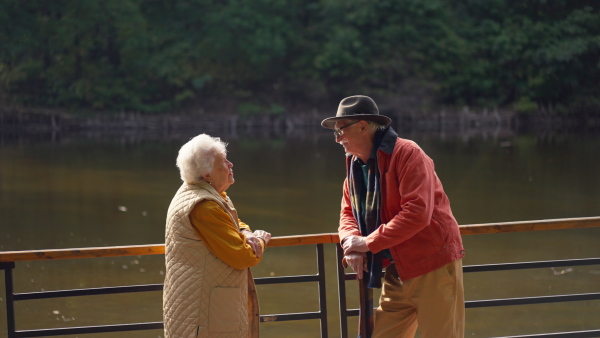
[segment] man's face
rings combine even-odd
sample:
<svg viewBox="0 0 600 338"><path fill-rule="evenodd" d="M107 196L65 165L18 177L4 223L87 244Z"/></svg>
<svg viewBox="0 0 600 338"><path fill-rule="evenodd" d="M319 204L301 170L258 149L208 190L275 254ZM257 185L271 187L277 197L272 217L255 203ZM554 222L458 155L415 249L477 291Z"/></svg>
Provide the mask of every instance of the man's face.
<svg viewBox="0 0 600 338"><path fill-rule="evenodd" d="M363 138L360 132L363 121L349 120L341 120L336 122L335 129L337 132L336 138L336 142L343 146L346 153L355 156L359 156L359 152L364 146L363 142Z"/></svg>

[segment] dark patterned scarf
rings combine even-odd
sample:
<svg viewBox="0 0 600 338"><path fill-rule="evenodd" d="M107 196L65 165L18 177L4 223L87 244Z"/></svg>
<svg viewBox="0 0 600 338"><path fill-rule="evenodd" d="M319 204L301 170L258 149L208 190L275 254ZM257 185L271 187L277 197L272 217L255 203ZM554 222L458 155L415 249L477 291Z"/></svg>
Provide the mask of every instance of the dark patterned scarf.
<svg viewBox="0 0 600 338"><path fill-rule="evenodd" d="M377 151L383 135L385 131L376 133L373 151L369 159L366 164L367 168L365 185L365 175L361 163L363 162L357 159L352 161L348 171L348 180L350 197L352 202L352 206L353 214L358 223L362 236L368 236L381 225L380 216L381 201L380 186L380 175L377 160ZM382 264L384 256L383 251L376 254L367 251L367 266L370 272L364 275L365 281L369 288L381 288L381 283Z"/></svg>

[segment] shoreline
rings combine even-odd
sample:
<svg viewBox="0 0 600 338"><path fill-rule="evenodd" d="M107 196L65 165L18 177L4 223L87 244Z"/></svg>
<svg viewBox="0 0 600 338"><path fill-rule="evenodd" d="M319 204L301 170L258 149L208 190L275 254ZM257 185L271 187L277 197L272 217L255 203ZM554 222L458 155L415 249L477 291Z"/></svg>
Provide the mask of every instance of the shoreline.
<svg viewBox="0 0 600 338"><path fill-rule="evenodd" d="M5 110L0 110L0 133L2 140L40 136L46 134L54 138L65 136L72 137L79 135L102 137L106 135L135 135L153 138L175 138L200 132L231 135L278 136L282 135L319 134L324 130L319 123L329 115L315 109L301 114L260 115L244 116L237 114L183 113L158 115L129 112L119 112L85 117L63 112L37 110ZM401 134L422 133L439 133L445 135L457 134L467 138L476 135L508 136L515 133L527 132L540 133L575 133L600 134L600 118L592 117L585 121L580 118L574 118L545 114L532 115L520 114L506 110L490 110L472 111L466 108L461 111L441 111L429 114L383 113L392 119L392 127Z"/></svg>

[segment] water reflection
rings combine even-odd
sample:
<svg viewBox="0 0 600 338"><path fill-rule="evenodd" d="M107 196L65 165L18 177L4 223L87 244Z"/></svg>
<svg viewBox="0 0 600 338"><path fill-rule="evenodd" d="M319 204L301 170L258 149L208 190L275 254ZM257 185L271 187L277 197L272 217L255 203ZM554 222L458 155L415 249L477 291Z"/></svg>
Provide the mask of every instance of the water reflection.
<svg viewBox="0 0 600 338"><path fill-rule="evenodd" d="M75 134L39 133L32 137L2 134L0 138L0 251L163 243L166 208L180 183L175 162L178 147L203 130L172 131L161 133L130 133L88 132ZM598 216L600 202L600 137L590 135L556 134L522 134L509 130L483 129L469 133L444 131L426 133L399 127L399 134L420 144L436 163L436 169L450 198L459 224L466 224L571 217ZM344 172L343 149L334 142L330 132L317 128L283 128L278 130L242 129L234 133L212 130L206 131L229 142L229 158L235 165L236 182L228 191L239 211L240 218L251 226L269 231L275 236L336 231ZM163 282L164 258L145 256L77 261L31 262L16 265L17 292ZM466 264L594 257L598 256L599 229L474 236L465 236ZM18 309L19 329L161 320L160 294L121 297L27 302ZM476 337L558 331L579 329L561 321L568 313L581 329L594 328L599 306L593 302L574 302L545 306L529 306L509 309L471 310L467 312L467 336ZM579 267L570 269L544 269L533 271L473 274L465 276L466 294L468 300L550 294L595 292L600 278L597 267ZM270 248L263 263L254 269L255 277L314 273L314 247ZM315 311L316 285L292 285L287 288L259 286L262 313ZM306 337L308 332L318 332L318 323L288 323L261 325L264 337ZM337 336L337 294L328 294L330 334ZM0 338L5 336L4 305L0 300ZM335 272L328 266L327 277L330 290L335 290ZM326 260L334 261L333 246L326 249ZM149 332L127 333L127 337L148 337ZM512 328L498 327L497 321L516 323ZM356 308L356 296L351 294L349 303Z"/></svg>

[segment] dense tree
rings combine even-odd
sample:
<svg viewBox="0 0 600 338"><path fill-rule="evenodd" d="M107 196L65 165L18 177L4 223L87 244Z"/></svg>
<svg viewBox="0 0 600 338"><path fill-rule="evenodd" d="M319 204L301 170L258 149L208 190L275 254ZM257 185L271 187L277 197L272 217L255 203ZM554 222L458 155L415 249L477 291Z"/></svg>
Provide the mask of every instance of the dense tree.
<svg viewBox="0 0 600 338"><path fill-rule="evenodd" d="M0 3L0 103L30 106L161 112L191 104L201 104L209 98L229 98L247 104L244 109L254 111L274 102L289 104L289 97L312 98L355 91L375 91L392 96L409 84L429 88L438 102L444 104L495 105L528 104L546 108L600 105L600 5L594 0L429 0L320 0L103 0L76 0L32 1L5 0ZM271 112L282 112L280 108L272 105Z"/></svg>
<svg viewBox="0 0 600 338"><path fill-rule="evenodd" d="M592 100L599 95L600 67L600 15L597 2L590 1L502 0L488 1L466 0L457 2L457 14L463 22L457 32L469 41L468 61L454 70L454 75L450 77L448 99L460 100L471 103L505 104L521 100L532 101L542 106L553 106L557 104L570 104L582 100Z"/></svg>

